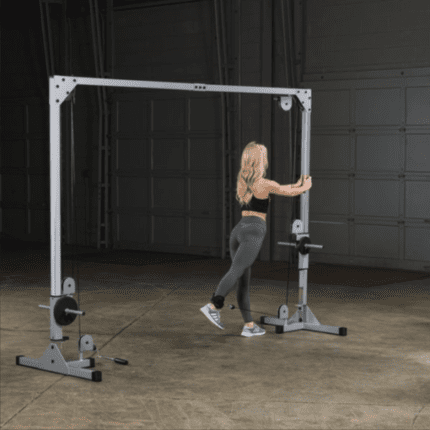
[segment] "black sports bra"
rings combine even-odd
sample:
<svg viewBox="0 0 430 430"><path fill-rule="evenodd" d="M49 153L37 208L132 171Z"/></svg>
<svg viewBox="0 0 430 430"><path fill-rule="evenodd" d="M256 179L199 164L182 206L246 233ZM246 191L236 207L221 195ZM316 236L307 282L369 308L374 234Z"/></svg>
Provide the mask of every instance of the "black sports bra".
<svg viewBox="0 0 430 430"><path fill-rule="evenodd" d="M269 205L270 197L266 199L259 199L257 198L253 195L252 199L250 201L243 210L248 210L250 211L263 213L267 214Z"/></svg>

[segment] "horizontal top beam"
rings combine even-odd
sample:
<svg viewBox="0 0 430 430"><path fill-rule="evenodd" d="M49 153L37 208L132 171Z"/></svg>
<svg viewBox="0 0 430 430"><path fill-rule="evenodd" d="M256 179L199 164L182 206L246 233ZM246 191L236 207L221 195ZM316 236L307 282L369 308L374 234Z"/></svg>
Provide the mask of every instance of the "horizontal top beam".
<svg viewBox="0 0 430 430"><path fill-rule="evenodd" d="M188 91L209 92L229 92L234 93L265 94L283 96L296 96L300 101L306 111L310 111L312 91L311 89L300 89L242 86L212 85L196 83L182 83L151 81L143 81L115 79L95 78L55 75L49 78L50 88L50 105L60 105L78 85L119 87L130 88L139 88Z"/></svg>

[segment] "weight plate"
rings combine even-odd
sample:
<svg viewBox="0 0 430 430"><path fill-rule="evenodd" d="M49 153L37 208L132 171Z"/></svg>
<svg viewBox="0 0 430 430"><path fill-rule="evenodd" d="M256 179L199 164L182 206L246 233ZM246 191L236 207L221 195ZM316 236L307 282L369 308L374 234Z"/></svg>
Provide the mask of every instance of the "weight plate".
<svg viewBox="0 0 430 430"><path fill-rule="evenodd" d="M76 314L70 313L65 312L66 309L74 310L78 310L78 306L75 300L71 297L66 296L59 299L56 303L54 309L54 317L57 323L62 326L66 326L73 323L77 316Z"/></svg>

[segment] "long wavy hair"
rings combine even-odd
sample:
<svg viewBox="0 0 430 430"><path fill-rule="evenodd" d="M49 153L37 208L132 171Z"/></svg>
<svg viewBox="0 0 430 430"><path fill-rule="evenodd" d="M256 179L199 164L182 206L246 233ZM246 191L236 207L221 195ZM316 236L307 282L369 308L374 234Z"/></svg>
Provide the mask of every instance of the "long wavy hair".
<svg viewBox="0 0 430 430"><path fill-rule="evenodd" d="M252 194L251 188L257 179L260 179L267 176L266 175L268 167L267 154L267 147L254 141L247 144L243 151L241 159L241 167L237 179L237 191L236 198L242 206L246 204L244 199L248 194Z"/></svg>

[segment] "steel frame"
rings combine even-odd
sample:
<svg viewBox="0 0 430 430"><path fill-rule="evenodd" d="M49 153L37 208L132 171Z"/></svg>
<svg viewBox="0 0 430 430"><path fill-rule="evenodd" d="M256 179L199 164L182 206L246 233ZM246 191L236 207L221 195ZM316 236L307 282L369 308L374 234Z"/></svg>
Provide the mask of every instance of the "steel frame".
<svg viewBox="0 0 430 430"><path fill-rule="evenodd" d="M62 326L71 324L77 315L85 315L84 311L80 310L73 298L75 291L75 282L73 278L68 278L62 281L61 264L61 178L60 173L61 163L61 124L60 107L65 100L70 98L77 85L98 86L204 92L222 92L255 94L275 96L281 108L286 111L291 110L293 97L299 102L302 118L301 175L308 175L310 171L310 133L312 94L311 89L298 89L218 85L211 85L196 83L183 83L125 80L53 75L49 80L50 130L50 223L51 245L50 251L51 263L50 273L51 281L50 306L40 305L38 306L50 310L50 337L51 343L40 360L20 356L16 356L16 364L101 382L101 372L82 368L94 366L94 358L84 359L82 352L96 350L92 337L88 335L81 336L78 342L80 359L75 361L65 361L57 344L66 341L69 337L63 337ZM312 245L309 236L309 192L301 193L300 208L300 219L293 221L292 232L295 236L295 243L287 242L277 242L282 246L294 246L299 252L299 299L298 310L294 316L288 319L288 307L282 304L278 311L278 318L268 317L261 317L261 323L276 326L276 333L299 330L308 330L342 335L346 335L346 328L321 325L307 305L307 273L309 265L309 248L324 248L320 245Z"/></svg>

